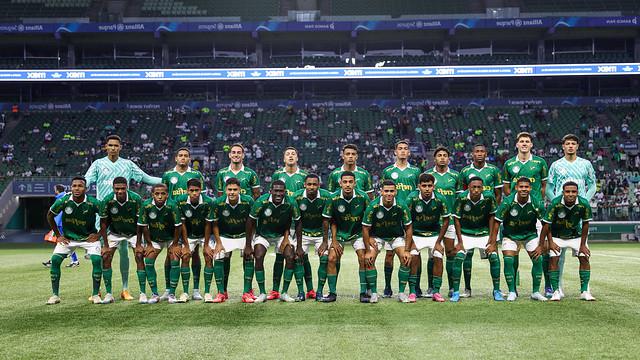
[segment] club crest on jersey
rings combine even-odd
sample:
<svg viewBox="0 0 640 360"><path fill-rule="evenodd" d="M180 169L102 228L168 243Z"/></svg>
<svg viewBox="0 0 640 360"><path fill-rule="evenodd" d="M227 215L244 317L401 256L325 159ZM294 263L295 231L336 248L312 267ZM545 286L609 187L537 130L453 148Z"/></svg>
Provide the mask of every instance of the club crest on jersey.
<svg viewBox="0 0 640 360"><path fill-rule="evenodd" d="M170 180L171 184L175 184L173 185L177 184L178 180L178 178L174 176L175 177L171 177Z"/></svg>
<svg viewBox="0 0 640 360"><path fill-rule="evenodd" d="M566 217L566 213L565 212L561 210L561 211L558 212L558 216L560 219L564 219Z"/></svg>
<svg viewBox="0 0 640 360"><path fill-rule="evenodd" d="M376 218L378 219L382 219L384 217L384 213L382 211L378 211L376 214Z"/></svg>
<svg viewBox="0 0 640 360"><path fill-rule="evenodd" d="M112 215L113 214L118 214L118 208L116 207L112 207L110 211Z"/></svg>
<svg viewBox="0 0 640 360"><path fill-rule="evenodd" d="M512 169L515 174L519 173L520 169L520 167L518 166L514 166Z"/></svg>
<svg viewBox="0 0 640 360"><path fill-rule="evenodd" d="M301 211L306 211L307 207L307 205L303 203L302 205L301 203L299 207Z"/></svg>
<svg viewBox="0 0 640 360"><path fill-rule="evenodd" d="M417 213L422 213L423 209L423 206L421 205L417 205L415 209Z"/></svg>
<svg viewBox="0 0 640 360"><path fill-rule="evenodd" d="M150 212L149 214L149 218L152 219L156 219L157 217L157 213L153 212Z"/></svg>
<svg viewBox="0 0 640 360"><path fill-rule="evenodd" d="M272 215L272 210L268 208L264 211L264 215L268 217Z"/></svg>
<svg viewBox="0 0 640 360"><path fill-rule="evenodd" d="M391 178L395 180L397 179L399 175L397 174L399 173L394 172L391 174Z"/></svg>
<svg viewBox="0 0 640 360"><path fill-rule="evenodd" d="M471 206L468 204L467 203L464 207L464 211L468 212L469 211L471 210Z"/></svg>
<svg viewBox="0 0 640 360"><path fill-rule="evenodd" d="M192 217L193 215L192 211L190 210L186 210L185 212L185 216L188 218Z"/></svg>
<svg viewBox="0 0 640 360"><path fill-rule="evenodd" d="M518 215L518 210L514 208L512 210L511 208L510 215L515 217L516 216Z"/></svg>
<svg viewBox="0 0 640 360"><path fill-rule="evenodd" d="M340 213L344 213L346 209L344 205L339 205L337 209Z"/></svg>
<svg viewBox="0 0 640 360"><path fill-rule="evenodd" d="M224 217L228 217L230 214L229 210L225 209L226 210L223 210L222 214Z"/></svg>
<svg viewBox="0 0 640 360"><path fill-rule="evenodd" d="M69 207L66 207L64 211L65 211L66 214L72 214L73 212L73 208Z"/></svg>

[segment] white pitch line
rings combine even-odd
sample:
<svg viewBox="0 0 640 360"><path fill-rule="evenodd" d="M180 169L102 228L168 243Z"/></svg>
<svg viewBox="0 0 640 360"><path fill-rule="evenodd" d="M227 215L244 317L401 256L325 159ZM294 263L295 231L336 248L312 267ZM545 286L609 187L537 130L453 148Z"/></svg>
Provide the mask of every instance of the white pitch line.
<svg viewBox="0 0 640 360"><path fill-rule="evenodd" d="M640 261L640 257L632 257L628 256L612 255L599 253L595 255L596 257L601 256L618 258L627 259L631 260Z"/></svg>

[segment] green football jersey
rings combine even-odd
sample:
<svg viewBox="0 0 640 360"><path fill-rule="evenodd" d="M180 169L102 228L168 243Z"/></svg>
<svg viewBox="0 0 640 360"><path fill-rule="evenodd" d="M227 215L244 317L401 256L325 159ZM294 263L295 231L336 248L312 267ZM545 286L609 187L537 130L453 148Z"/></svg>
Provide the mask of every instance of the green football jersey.
<svg viewBox="0 0 640 360"><path fill-rule="evenodd" d="M468 189L469 181L471 178L478 177L483 180L483 191L490 196L495 194L494 190L503 187L502 175L499 169L495 166L491 164L485 163L483 167L479 169L475 167L473 163L472 163L461 170L460 174L462 183L462 187L464 190Z"/></svg>
<svg viewBox="0 0 640 360"><path fill-rule="evenodd" d="M457 171L448 168L445 173L441 174L434 168L427 170L426 173L433 175L436 181L434 185L436 192L444 197L447 208L451 211L454 209L454 204L456 200L456 196L458 192L462 191L462 183L460 175Z"/></svg>
<svg viewBox="0 0 640 360"><path fill-rule="evenodd" d="M173 240L175 228L182 225L179 207L176 203L167 200L161 208L157 207L154 200L151 198L144 202L140 209L140 213L138 219L138 225L144 226L148 226L151 238L150 240L156 242L165 242Z"/></svg>
<svg viewBox="0 0 640 360"><path fill-rule="evenodd" d="M282 237L287 229L289 229L292 221L298 221L300 218L299 210L291 198L285 196L283 202L277 206L272 202L272 198L270 194L264 194L257 199L253 205L249 216L257 222L256 236L257 235L270 239Z"/></svg>
<svg viewBox="0 0 640 360"><path fill-rule="evenodd" d="M538 220L542 220L545 214L544 205L540 199L530 195L528 201L522 206L517 200L517 193L514 193L504 199L497 209L495 215L495 220L503 225L502 235L507 238L517 241L527 241L536 238L538 235L536 225Z"/></svg>
<svg viewBox="0 0 640 360"><path fill-rule="evenodd" d="M323 217L322 215L326 204L331 198L331 193L328 191L322 188L318 189L318 194L314 200L310 200L307 196L306 189L299 190L295 192L292 198L294 199L300 212L302 225L302 234L311 237L319 237L323 235Z"/></svg>
<svg viewBox="0 0 640 360"><path fill-rule="evenodd" d="M430 237L439 235L441 228L441 223L442 219L450 217L450 213L446 205L445 199L440 194L432 193L431 199L424 200L419 191L415 191L408 195L406 204L409 209L412 220L414 236Z"/></svg>
<svg viewBox="0 0 640 360"><path fill-rule="evenodd" d="M241 195L234 207L229 202L226 195L221 196L223 197L216 198L215 204L212 208L212 212L209 217L210 221L217 222L219 233L221 237L237 239L246 237L246 222L254 202L251 196L245 195Z"/></svg>
<svg viewBox="0 0 640 360"><path fill-rule="evenodd" d="M362 222L362 225L371 227L370 232L371 237L379 238L385 241L392 241L399 237L403 237L405 233L404 228L412 223L411 216L408 208L403 204L398 203L395 199L392 206L388 208L383 205L383 199L380 197L371 202L365 211Z"/></svg>
<svg viewBox="0 0 640 360"><path fill-rule="evenodd" d="M108 219L109 223L109 232L115 234L128 237L130 237L137 234L137 220L142 202L141 197L133 191L127 190L127 196L124 203L120 203L116 198L114 193L111 193L105 197L101 203L100 214L101 219Z"/></svg>
<svg viewBox="0 0 640 360"><path fill-rule="evenodd" d="M470 236L484 236L489 235L489 221L496 211L496 202L495 197L488 195L481 194L480 199L475 203L471 200L469 192L467 191L459 194L456 200L452 216L459 219L462 234Z"/></svg>
<svg viewBox="0 0 640 360"><path fill-rule="evenodd" d="M186 226L188 238L195 239L203 238L204 236L206 222L210 214L214 203L213 199L205 195L201 194L198 203L194 206L191 202L188 195L181 195L176 198L176 202L179 208L182 222Z"/></svg>
<svg viewBox="0 0 640 360"><path fill-rule="evenodd" d="M255 171L247 167L243 166L239 172L235 173L228 167L223 168L219 170L216 176L216 191L224 193L225 187L226 187L225 183L227 179L232 178L236 178L240 181L241 194L246 195L252 195L252 190L255 188L260 188L260 184L259 179Z"/></svg>
<svg viewBox="0 0 640 360"><path fill-rule="evenodd" d="M372 178L368 171L360 167L356 166L354 173L356 182L356 188L361 191L368 193L373 192ZM340 190L340 178L343 172L345 171L343 165L342 167L337 168L330 173L328 181L327 190L333 192Z"/></svg>
<svg viewBox="0 0 640 360"><path fill-rule="evenodd" d="M582 222L588 222L592 220L592 211L588 201L582 197L578 197L575 204L570 207L565 205L563 196L557 196L550 204L547 208L546 214L542 221L550 225L552 237L563 239L572 239L581 237L582 227Z"/></svg>
<svg viewBox="0 0 640 360"><path fill-rule="evenodd" d="M299 190L304 189L304 183L305 179L308 174L304 171L298 168L296 172L292 174L287 173L284 168L275 171L272 176L272 182L277 180L281 180L285 183L285 187L287 191L287 196L293 196L293 194Z"/></svg>
<svg viewBox="0 0 640 360"><path fill-rule="evenodd" d="M517 155L505 162L502 176L505 186L510 186L512 192L515 188L517 181L520 177L528 177L531 182L532 192L537 196L541 195L541 191L542 181L546 181L548 177L548 167L546 161L542 158L531 154L529 159L523 163L518 159Z"/></svg>
<svg viewBox="0 0 640 360"><path fill-rule="evenodd" d="M180 173L174 168L173 170L167 171L163 174L162 179L162 183L166 185L168 189L169 200L175 201L178 196L187 194L187 182L192 179L196 179L200 181L202 185L201 187L204 191L205 185L203 175L199 171L193 170L189 167L184 173Z"/></svg>
<svg viewBox="0 0 640 360"><path fill-rule="evenodd" d="M341 242L355 240L362 237L362 221L365 211L369 204L369 198L367 194L357 189L350 200L346 200L343 195L341 190L332 194L331 200L327 202L323 212L323 217L327 218L336 223L337 227L336 239Z"/></svg>
<svg viewBox="0 0 640 360"><path fill-rule="evenodd" d="M62 210L62 222L63 234L65 238L75 241L86 241L88 236L97 232L96 225L96 216L100 211L100 202L92 196L85 195L84 200L78 204L74 201L71 192L55 201L50 208L50 212L57 216Z"/></svg>
<svg viewBox="0 0 640 360"><path fill-rule="evenodd" d="M421 174L420 170L416 167L409 165L404 169L400 169L394 164L384 169L382 175L382 180L391 180L395 182L397 191L396 200L404 204L409 194L417 189L419 175Z"/></svg>

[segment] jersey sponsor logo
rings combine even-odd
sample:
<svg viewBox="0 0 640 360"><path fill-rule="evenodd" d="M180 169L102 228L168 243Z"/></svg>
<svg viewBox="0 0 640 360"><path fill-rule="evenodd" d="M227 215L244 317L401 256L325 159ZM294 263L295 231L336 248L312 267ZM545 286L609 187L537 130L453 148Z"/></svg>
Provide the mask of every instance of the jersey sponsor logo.
<svg viewBox="0 0 640 360"><path fill-rule="evenodd" d="M376 218L378 219L382 219L384 217L384 213L382 211L378 211L376 214Z"/></svg>
<svg viewBox="0 0 640 360"><path fill-rule="evenodd" d="M185 216L188 218L192 217L193 215L192 211L190 210L186 210L185 212Z"/></svg>
<svg viewBox="0 0 640 360"><path fill-rule="evenodd" d="M471 206L468 204L467 203L464 207L464 211L469 212L471 210Z"/></svg>
<svg viewBox="0 0 640 360"><path fill-rule="evenodd" d="M515 217L516 216L518 215L518 210L514 208L513 207L510 211L510 215Z"/></svg>
<svg viewBox="0 0 640 360"><path fill-rule="evenodd" d="M396 188L397 190L412 191L413 189L414 188L410 185L398 183L397 185L396 183Z"/></svg>
<svg viewBox="0 0 640 360"><path fill-rule="evenodd" d="M150 212L149 214L149 218L152 219L156 219L157 217L157 213L155 212Z"/></svg>
<svg viewBox="0 0 640 360"><path fill-rule="evenodd" d="M344 205L339 205L337 209L340 213L344 213L346 209Z"/></svg>
<svg viewBox="0 0 640 360"><path fill-rule="evenodd" d="M272 210L268 208L264 211L264 215L268 217L272 215Z"/></svg>
<svg viewBox="0 0 640 360"><path fill-rule="evenodd" d="M560 219L564 219L566 216L566 212L563 210L562 210L558 212L558 216Z"/></svg>
<svg viewBox="0 0 640 360"><path fill-rule="evenodd" d="M301 211L305 211L307 209L307 205L303 203L302 205L301 203L299 207Z"/></svg>
<svg viewBox="0 0 640 360"><path fill-rule="evenodd" d="M174 176L173 178L172 176L170 180L171 184L175 184L173 185L177 184L178 180L178 178Z"/></svg>
<svg viewBox="0 0 640 360"><path fill-rule="evenodd" d="M398 174L397 172L394 172L391 174L391 178L395 180L397 179L399 175Z"/></svg>
<svg viewBox="0 0 640 360"><path fill-rule="evenodd" d="M118 214L118 210L119 211L117 207L116 208L115 206L111 208L110 213L116 215L114 214Z"/></svg>
<svg viewBox="0 0 640 360"><path fill-rule="evenodd" d="M225 209L226 210L223 210L222 214L224 217L228 217L230 214L229 210Z"/></svg>
<svg viewBox="0 0 640 360"><path fill-rule="evenodd" d="M418 213L422 213L423 209L423 206L421 205L417 205L415 208L416 212Z"/></svg>

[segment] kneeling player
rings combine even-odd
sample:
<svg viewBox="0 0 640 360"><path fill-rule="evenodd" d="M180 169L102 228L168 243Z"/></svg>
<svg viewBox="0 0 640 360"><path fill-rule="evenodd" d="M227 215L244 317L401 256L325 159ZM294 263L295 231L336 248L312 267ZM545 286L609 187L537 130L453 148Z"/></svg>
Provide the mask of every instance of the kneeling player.
<svg viewBox="0 0 640 360"><path fill-rule="evenodd" d="M430 174L420 174L418 182L418 190L410 194L405 202L409 209L412 221L414 248L410 251L412 255L418 255L422 249L429 248L429 257L433 259L433 277L432 300L438 302L444 302L445 300L440 293L442 282L444 249L443 244L443 239L448 228L450 215L443 197L434 192L435 178ZM418 279L417 274L420 263L420 257L414 256L411 262L411 270L409 278L410 293L409 302L416 302L416 283Z"/></svg>
<svg viewBox="0 0 640 360"><path fill-rule="evenodd" d="M270 194L265 194L258 198L254 204L246 224L246 239L244 252L245 260L255 256L255 273L260 292L254 302L261 303L267 300L265 284L264 260L267 250L271 244L275 244L277 252L284 254L285 258L285 265L283 289L280 299L286 302L295 302L296 300L287 294L288 288L293 277L294 267L304 265L295 263L296 256L303 258L301 243L301 225L299 221L300 217L297 207L285 194L285 185L283 181L277 180L271 184ZM297 246L292 245L289 238L290 227L293 220L295 224L295 235Z"/></svg>
<svg viewBox="0 0 640 360"><path fill-rule="evenodd" d="M205 258L205 302L220 303L228 299L227 287L229 275L230 262L228 262L233 250L242 250L245 244L246 230L246 223L253 204L253 199L247 195L241 195L240 181L236 178L228 178L225 184L225 195L216 199L209 221L213 221L212 228L213 239L209 234L205 234L204 254ZM253 261L244 260L244 292L242 296L242 303L254 303L254 298L251 291L251 285L254 269ZM210 285L214 273L219 294L214 299L210 293Z"/></svg>
<svg viewBox="0 0 640 360"><path fill-rule="evenodd" d="M363 229L363 240L365 247L365 255L366 277L367 283L372 292L370 303L377 303L377 271L375 265L375 261L378 254L382 249L393 250L400 260L401 265L398 273L399 285L398 299L402 302L409 302L408 296L404 293L409 277L411 257L410 250L413 245L412 234L412 223L409 211L405 205L397 203L395 197L397 191L395 184L392 180L384 180L382 186L380 200L375 200L367 207L362 221Z"/></svg>
<svg viewBox="0 0 640 360"><path fill-rule="evenodd" d="M483 179L474 176L469 182L468 190L462 193L457 197L453 212L454 224L458 241L453 272L454 282L454 291L449 301L458 302L460 297L459 290L461 273L466 251L475 248L480 249L481 253L485 252L489 259L490 269L493 285L493 296L496 301L504 301L500 288L500 262L495 239L490 239L489 235L494 225L494 215L496 211L495 198L491 195L483 195Z"/></svg>
<svg viewBox="0 0 640 360"><path fill-rule="evenodd" d="M163 248L167 248L167 255L165 262L170 262L168 298L168 303L177 303L175 292L180 274L180 260L183 255L190 253L188 244L185 240L182 249L179 240L181 233L181 223L178 206L168 201L168 191L165 184L157 184L152 187L152 198L144 202L140 210L138 226L142 227L145 243L145 256L144 260L147 279L152 291L152 296L148 301L149 305L160 302L157 286L157 275L155 267L155 261Z"/></svg>
<svg viewBox="0 0 640 360"><path fill-rule="evenodd" d="M590 251L587 242L590 222L592 218L592 212L588 201L578 195L578 185L570 180L563 185L563 194L552 201L543 220L544 224L541 235L541 239L548 238L550 254L549 273L553 290L551 301L560 301L562 297L559 288L559 258L562 248L572 248L574 256L577 256L580 264L579 269L579 274L581 285L581 292L580 299L588 301L596 300L589 291L590 269L589 257Z"/></svg>
<svg viewBox="0 0 640 360"><path fill-rule="evenodd" d="M113 257L121 242L127 242L131 248L142 250L142 246L138 247L138 244L142 245L141 233L137 227L137 221L142 202L141 197L133 191L128 190L127 180L123 177L116 177L113 181L113 192L103 199L100 212L101 226L100 232L104 242L102 250L103 275L106 291L103 304L115 302L112 293L112 270L111 266ZM136 251L135 258L140 289L139 303L147 303L147 298L145 294L146 282L146 276L143 251Z"/></svg>
<svg viewBox="0 0 640 360"><path fill-rule="evenodd" d="M48 222L57 239L57 244L52 254L50 272L53 295L47 300L48 305L60 303L59 286L61 274L60 266L65 257L72 253L78 248L84 248L90 257L92 264L93 291L90 300L95 304L101 304L99 293L102 274L99 235L95 227L95 219L99 212L99 203L97 199L86 195L86 180L82 177L76 177L72 180L70 193L57 200L51 207L47 216ZM61 210L64 234L60 234L59 230L54 218Z"/></svg>
<svg viewBox="0 0 640 360"><path fill-rule="evenodd" d="M337 278L340 268L340 261L344 251L344 245L351 242L356 253L359 265L360 297L360 302L369 302L370 298L367 293L367 287L364 256L365 248L362 238L362 227L361 222L369 202L369 196L362 191L356 189L356 181L355 174L350 171L344 171L340 176L339 182L341 189L334 193L326 205L323 212L323 246L328 245L329 226L331 230L331 243L329 247L329 256L327 266L327 280L329 287L329 295L322 298L321 302L335 302L337 298Z"/></svg>
<svg viewBox="0 0 640 360"><path fill-rule="evenodd" d="M491 242L496 242L499 228L499 224L503 224L503 236L502 245L504 260L504 274L509 290L507 301L515 301L517 297L516 286L516 279L515 260L520 248L524 247L529 255L533 264L531 272L533 283L531 299L539 301L547 301L546 297L540 293L540 289L542 274L542 257L544 245L544 241L539 241L536 226L538 220L542 220L545 210L541 200L530 194L531 184L529 177L521 177L517 182L515 189L516 193L510 195L499 205L495 215L496 223L491 232Z"/></svg>

